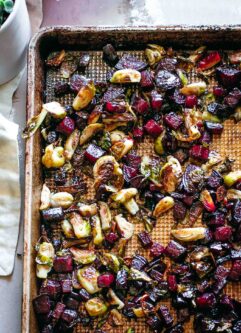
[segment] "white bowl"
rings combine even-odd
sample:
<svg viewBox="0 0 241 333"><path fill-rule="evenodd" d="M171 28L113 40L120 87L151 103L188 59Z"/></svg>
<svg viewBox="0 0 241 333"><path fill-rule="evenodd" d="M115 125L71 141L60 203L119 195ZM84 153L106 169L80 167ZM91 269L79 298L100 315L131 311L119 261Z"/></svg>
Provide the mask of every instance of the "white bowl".
<svg viewBox="0 0 241 333"><path fill-rule="evenodd" d="M12 12L7 19L0 28L0 46L1 44L0 53L0 84L5 83L17 75L23 67L25 63L26 59L26 53L31 31L30 30L30 23L25 0L16 0Z"/></svg>

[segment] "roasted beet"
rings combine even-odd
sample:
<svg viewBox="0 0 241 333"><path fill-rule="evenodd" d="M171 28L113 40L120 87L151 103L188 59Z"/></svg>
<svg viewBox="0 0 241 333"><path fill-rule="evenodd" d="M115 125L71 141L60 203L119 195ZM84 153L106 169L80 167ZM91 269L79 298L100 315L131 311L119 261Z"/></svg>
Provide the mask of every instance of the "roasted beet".
<svg viewBox="0 0 241 333"><path fill-rule="evenodd" d="M105 238L108 243L112 245L119 239L119 236L116 234L118 233L110 232L109 233L105 235Z"/></svg>
<svg viewBox="0 0 241 333"><path fill-rule="evenodd" d="M75 124L73 119L67 116L57 125L56 130L57 131L67 136L71 134L74 130L75 128Z"/></svg>
<svg viewBox="0 0 241 333"><path fill-rule="evenodd" d="M216 69L216 73L218 81L225 87L229 89L234 88L232 87L238 86L239 83L241 78L241 72L239 69L227 67L219 67Z"/></svg>
<svg viewBox="0 0 241 333"><path fill-rule="evenodd" d="M103 59L108 65L113 66L118 62L119 58L117 54L115 49L114 49L113 45L109 44L106 44L103 48Z"/></svg>
<svg viewBox="0 0 241 333"><path fill-rule="evenodd" d="M144 230L144 231L138 233L138 238L143 248L149 248L151 247L153 243L149 233L148 232Z"/></svg>
<svg viewBox="0 0 241 333"><path fill-rule="evenodd" d="M104 273L99 276L98 277L97 281L98 285L98 287L102 288L106 288L110 287L113 282L114 282L115 278L113 274L111 273L105 272L107 273Z"/></svg>
<svg viewBox="0 0 241 333"><path fill-rule="evenodd" d="M50 309L51 309L51 305L49 296L46 294L42 294L33 299L33 305L34 309L37 314L45 314L49 313Z"/></svg>
<svg viewBox="0 0 241 333"><path fill-rule="evenodd" d="M59 207L55 208L51 208L43 210L42 211L42 216L43 220L45 223L58 222L63 220L64 219L64 215L62 207Z"/></svg>
<svg viewBox="0 0 241 333"><path fill-rule="evenodd" d="M164 273L166 269L167 266L166 265L162 260L160 257L156 257L158 258L155 258L149 262L147 269L146 267L147 272L148 272L153 269L154 269L162 273Z"/></svg>
<svg viewBox="0 0 241 333"><path fill-rule="evenodd" d="M118 271L116 277L116 289L123 290L127 289L128 285L128 274L127 270L123 269L122 269Z"/></svg>
<svg viewBox="0 0 241 333"><path fill-rule="evenodd" d="M90 144L87 148L85 152L85 156L88 160L89 161L94 164L96 161L106 153L107 152L98 146L94 144Z"/></svg>
<svg viewBox="0 0 241 333"><path fill-rule="evenodd" d="M63 256L56 256L54 260L53 266L55 271L58 272L66 273L74 271L73 270L73 261L71 255L65 255Z"/></svg>
<svg viewBox="0 0 241 333"><path fill-rule="evenodd" d="M65 304L67 308L74 310L78 310L79 306L79 301L71 297L67 297L67 299L65 299Z"/></svg>
<svg viewBox="0 0 241 333"><path fill-rule="evenodd" d="M79 59L78 66L81 69L83 69L89 65L90 59L90 54L85 52L86 53L83 53L81 54Z"/></svg>
<svg viewBox="0 0 241 333"><path fill-rule="evenodd" d="M181 201L175 200L175 202L173 210L173 216L175 221L180 221L184 220L185 216L186 216L187 210L185 206Z"/></svg>
<svg viewBox="0 0 241 333"><path fill-rule="evenodd" d="M56 83L54 87L54 92L56 96L60 96L65 94L68 93L70 88L68 83L66 82L62 82L60 81Z"/></svg>
<svg viewBox="0 0 241 333"><path fill-rule="evenodd" d="M221 211L217 210L215 213L211 214L210 218L206 220L206 222L208 226L219 227L224 226L226 221L226 217L224 213Z"/></svg>
<svg viewBox="0 0 241 333"><path fill-rule="evenodd" d="M169 310L167 306L163 305L162 305L158 308L157 312L162 322L165 327L169 327L172 326L173 322L173 319Z"/></svg>
<svg viewBox="0 0 241 333"><path fill-rule="evenodd" d="M79 296L81 300L85 302L89 300L91 297L91 296L86 290L82 288L82 289L79 290Z"/></svg>
<svg viewBox="0 0 241 333"><path fill-rule="evenodd" d="M222 88L224 87L218 86L214 86L213 89L213 94L217 97L223 97L226 93L226 89Z"/></svg>
<svg viewBox="0 0 241 333"><path fill-rule="evenodd" d="M234 309L234 303L231 297L225 294L223 294L220 298L219 302L221 306L224 311L226 310L230 311Z"/></svg>
<svg viewBox="0 0 241 333"><path fill-rule="evenodd" d="M205 127L207 130L208 131L212 133L213 134L221 134L223 130L223 125L219 123L207 122L205 122Z"/></svg>
<svg viewBox="0 0 241 333"><path fill-rule="evenodd" d="M215 231L214 236L216 241L222 241L220 242L230 241L230 239L232 235L232 228L229 226L220 226L222 227L218 227Z"/></svg>
<svg viewBox="0 0 241 333"><path fill-rule="evenodd" d="M105 110L110 113L122 113L126 112L126 104L125 100L120 99L120 100L107 101L105 105Z"/></svg>
<svg viewBox="0 0 241 333"><path fill-rule="evenodd" d="M138 141L142 139L144 135L144 129L141 127L135 127L132 132L134 139L138 140Z"/></svg>
<svg viewBox="0 0 241 333"><path fill-rule="evenodd" d="M164 121L167 126L174 130L177 130L183 123L182 117L181 117L174 112L170 112L169 114L164 115Z"/></svg>
<svg viewBox="0 0 241 333"><path fill-rule="evenodd" d="M195 145L190 149L189 153L191 157L200 161L203 162L207 161L209 156L209 150L208 148L201 145Z"/></svg>
<svg viewBox="0 0 241 333"><path fill-rule="evenodd" d="M136 269L141 271L147 264L148 263L146 259L142 256L137 254L137 255L134 256L132 260L132 264L131 266Z"/></svg>
<svg viewBox="0 0 241 333"><path fill-rule="evenodd" d="M164 333L184 333L184 329L182 325L182 324L179 323L174 326L168 329L166 329Z"/></svg>
<svg viewBox="0 0 241 333"><path fill-rule="evenodd" d="M221 266L218 266L214 274L214 277L215 281L212 287L213 292L216 294L217 294L223 289L227 282L227 278L229 274L229 269L225 268L226 267L219 265Z"/></svg>
<svg viewBox="0 0 241 333"><path fill-rule="evenodd" d="M150 255L155 258L156 257L157 257L161 256L164 252L165 249L164 246L159 243L155 242L154 242L151 247L150 251Z"/></svg>
<svg viewBox="0 0 241 333"><path fill-rule="evenodd" d="M188 159L189 155L189 153L187 149L184 149L180 148L175 152L174 151L173 156L181 163L179 164L184 164L187 159Z"/></svg>
<svg viewBox="0 0 241 333"><path fill-rule="evenodd" d="M69 84L70 84L70 87L71 91L72 91L77 94L79 92L80 88L87 84L88 81L87 80L85 76L77 74L73 74L75 75L71 76Z"/></svg>
<svg viewBox="0 0 241 333"><path fill-rule="evenodd" d="M167 279L169 290L172 292L176 292L177 290L177 280L175 275L168 275Z"/></svg>
<svg viewBox="0 0 241 333"><path fill-rule="evenodd" d="M134 110L139 114L143 115L147 113L149 108L149 106L148 102L144 99L140 97L136 96L133 102L133 106L132 104Z"/></svg>
<svg viewBox="0 0 241 333"><path fill-rule="evenodd" d="M142 88L152 88L153 86L153 77L151 71L147 70L145 70L141 72L141 79L140 84Z"/></svg>
<svg viewBox="0 0 241 333"><path fill-rule="evenodd" d="M72 280L68 279L64 279L60 281L62 292L63 294L67 294L71 292L72 288Z"/></svg>
<svg viewBox="0 0 241 333"><path fill-rule="evenodd" d="M200 296L197 297L196 300L197 307L202 310L206 310L210 309L216 305L216 298L214 294L212 293L205 293Z"/></svg>
<svg viewBox="0 0 241 333"><path fill-rule="evenodd" d="M158 282L164 281L163 280L163 274L159 272L159 271L155 269L152 269L148 272L150 277L154 280Z"/></svg>
<svg viewBox="0 0 241 333"><path fill-rule="evenodd" d="M198 139L198 143L199 143L205 146L205 145L209 145L212 141L212 134L209 132L205 130L201 133L201 137Z"/></svg>
<svg viewBox="0 0 241 333"><path fill-rule="evenodd" d="M158 136L162 133L163 129L161 125L160 125L154 120L153 119L149 120L145 125L144 128L147 133L153 137L157 137Z"/></svg>
<svg viewBox="0 0 241 333"><path fill-rule="evenodd" d="M56 280L55 280L48 279L44 280L41 286L40 290L40 294L47 294L50 298L55 300L58 299L62 291L60 282Z"/></svg>
<svg viewBox="0 0 241 333"><path fill-rule="evenodd" d="M61 319L65 322L70 325L71 324L77 319L78 315L78 313L74 310L69 309L65 309L61 316Z"/></svg>
<svg viewBox="0 0 241 333"><path fill-rule="evenodd" d="M129 183L131 179L137 176L137 174L138 170L129 166L125 165L123 165L123 172L124 178L127 183Z"/></svg>
<svg viewBox="0 0 241 333"><path fill-rule="evenodd" d="M241 260L234 260L232 266L229 276L230 279L234 281L236 281L240 280L241 276Z"/></svg>
<svg viewBox="0 0 241 333"><path fill-rule="evenodd" d="M172 306L177 309L185 308L188 307L188 303L187 300L186 300L179 294L175 295L172 299Z"/></svg>
<svg viewBox="0 0 241 333"><path fill-rule="evenodd" d="M139 169L141 162L141 157L138 155L134 153L130 153L125 156L125 158L126 164L131 167L135 169Z"/></svg>
<svg viewBox="0 0 241 333"><path fill-rule="evenodd" d="M104 94L103 98L103 102L106 102L111 101L124 96L124 94L123 96L125 90L123 89L125 88L114 86L109 86L107 90Z"/></svg>
<svg viewBox="0 0 241 333"><path fill-rule="evenodd" d="M133 69L138 71L142 71L143 70L147 67L147 63L143 61L132 55L128 54L124 54L115 66L115 68L119 70L122 69L128 68Z"/></svg>
<svg viewBox="0 0 241 333"><path fill-rule="evenodd" d="M162 95L157 92L158 91L153 90L151 93L151 106L153 110L153 111L158 112L160 111L163 104L163 99Z"/></svg>
<svg viewBox="0 0 241 333"><path fill-rule="evenodd" d="M185 256L186 252L186 248L182 246L182 245L175 241L171 240L168 244L166 248L165 249L165 254L170 257L170 258L174 260L178 260Z"/></svg>
<svg viewBox="0 0 241 333"><path fill-rule="evenodd" d="M184 95L180 93L179 89L175 89L173 93L172 90L168 92L169 94L168 93L168 98L176 104L178 105L182 105L182 107L185 103L186 97Z"/></svg>
<svg viewBox="0 0 241 333"><path fill-rule="evenodd" d="M157 70L157 71L161 69L163 69L171 72L176 70L177 64L177 59L169 57L168 57L161 59L161 60L158 65Z"/></svg>
<svg viewBox="0 0 241 333"><path fill-rule="evenodd" d="M155 79L157 87L158 87L165 91L175 88L179 87L180 85L180 81L179 77L172 73L166 70L159 70L156 74Z"/></svg>
<svg viewBox="0 0 241 333"><path fill-rule="evenodd" d="M191 108L191 109L197 105L198 100L196 95L188 95L190 96L186 96L185 101L185 105L187 108Z"/></svg>

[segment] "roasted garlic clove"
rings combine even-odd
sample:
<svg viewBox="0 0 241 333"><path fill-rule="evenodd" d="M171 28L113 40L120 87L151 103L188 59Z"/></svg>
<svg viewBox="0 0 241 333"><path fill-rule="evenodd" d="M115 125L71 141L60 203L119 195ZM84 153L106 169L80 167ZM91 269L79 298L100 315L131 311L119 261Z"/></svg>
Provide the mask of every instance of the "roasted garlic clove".
<svg viewBox="0 0 241 333"><path fill-rule="evenodd" d="M91 82L81 87L78 93L73 102L73 106L74 110L78 111L84 109L91 101L94 98L96 90L94 84Z"/></svg>
<svg viewBox="0 0 241 333"><path fill-rule="evenodd" d="M171 230L171 233L173 237L180 241L187 242L196 241L202 239L204 239L207 233L207 229L203 227L197 227L195 228L186 228Z"/></svg>
<svg viewBox="0 0 241 333"><path fill-rule="evenodd" d="M131 150L133 146L133 140L129 138L126 138L121 141L114 143L111 148L111 151L113 155L116 159L117 161L119 160Z"/></svg>
<svg viewBox="0 0 241 333"><path fill-rule="evenodd" d="M79 143L80 135L80 131L77 129L75 129L68 137L66 140L64 147L64 155L67 161L69 161L71 160L76 149Z"/></svg>
<svg viewBox="0 0 241 333"><path fill-rule="evenodd" d="M111 220L112 218L110 210L107 203L101 201L99 202L98 203L99 207L99 211L101 222L102 230L105 231L110 229L111 225Z"/></svg>
<svg viewBox="0 0 241 333"><path fill-rule="evenodd" d="M80 239L81 238L86 238L90 236L91 234L91 226L88 220L83 219L80 215L80 214L73 212L70 216L70 222L73 227L74 231L76 237Z"/></svg>
<svg viewBox="0 0 241 333"><path fill-rule="evenodd" d="M174 206L174 199L172 197L168 196L165 197L159 201L155 207L154 212L153 210L153 215L156 219L157 218L162 214L170 209Z"/></svg>
<svg viewBox="0 0 241 333"><path fill-rule="evenodd" d="M97 133L103 129L104 125L99 123L94 123L96 124L91 124L85 127L81 135L79 140L79 144L82 145L86 143L90 139Z"/></svg>
<svg viewBox="0 0 241 333"><path fill-rule="evenodd" d="M50 103L43 104L43 108L50 114L51 114L52 117L56 119L63 119L66 115L67 114L65 108L61 106L62 105L58 102L54 101L52 102L48 102Z"/></svg>
<svg viewBox="0 0 241 333"><path fill-rule="evenodd" d="M41 203L40 210L44 210L50 208L50 202L51 194L50 190L45 183L44 185L43 183L43 187L41 193Z"/></svg>
<svg viewBox="0 0 241 333"><path fill-rule="evenodd" d="M188 95L194 95L199 96L204 93L207 87L206 83L204 81L200 81L198 82L192 83L187 85L180 89L180 93L187 96Z"/></svg>
<svg viewBox="0 0 241 333"><path fill-rule="evenodd" d="M158 63L163 57L166 53L164 48L163 47L156 44L148 44L146 49L145 50L145 55L147 59L149 64L151 67Z"/></svg>
<svg viewBox="0 0 241 333"><path fill-rule="evenodd" d="M118 214L120 215L115 216L115 220L117 224L117 229L122 238L127 239L127 240L131 238L133 236L134 232L134 224L127 221L122 215L123 214Z"/></svg>
<svg viewBox="0 0 241 333"><path fill-rule="evenodd" d="M90 299L85 303L85 307L89 315L89 316L93 317L102 316L107 312L108 308L107 304L100 298L99 297L95 297Z"/></svg>
<svg viewBox="0 0 241 333"><path fill-rule="evenodd" d="M64 165L65 162L64 151L63 147L54 147L52 143L45 148L45 152L42 158L42 162L45 167L48 168L58 168Z"/></svg>
<svg viewBox="0 0 241 333"><path fill-rule="evenodd" d="M94 204L88 204L90 205L81 203L79 205L79 210L80 214L84 217L89 217L93 216L97 214L98 210L97 204L93 203Z"/></svg>
<svg viewBox="0 0 241 333"><path fill-rule="evenodd" d="M73 256L74 261L78 264L84 264L82 265L90 264L95 261L96 257L95 251L91 250L80 249L76 247L72 247L71 246L70 251Z"/></svg>
<svg viewBox="0 0 241 333"><path fill-rule="evenodd" d="M67 208L71 206L73 202L74 198L73 197L70 193L66 192L57 192L59 193L51 194L50 202L52 207L58 207Z"/></svg>
<svg viewBox="0 0 241 333"><path fill-rule="evenodd" d="M104 240L103 232L102 231L100 219L98 215L96 215L92 217L92 221L94 226L93 229L93 243L96 245L101 245L101 244Z"/></svg>
<svg viewBox="0 0 241 333"><path fill-rule="evenodd" d="M131 69L123 69L115 72L110 80L111 83L118 83L122 84L129 83L139 83L141 79L141 74L137 70Z"/></svg>
<svg viewBox="0 0 241 333"><path fill-rule="evenodd" d="M102 289L98 287L97 280L99 275L100 275L98 271L92 266L88 266L77 270L77 278L79 282L90 294L94 294L100 291Z"/></svg>

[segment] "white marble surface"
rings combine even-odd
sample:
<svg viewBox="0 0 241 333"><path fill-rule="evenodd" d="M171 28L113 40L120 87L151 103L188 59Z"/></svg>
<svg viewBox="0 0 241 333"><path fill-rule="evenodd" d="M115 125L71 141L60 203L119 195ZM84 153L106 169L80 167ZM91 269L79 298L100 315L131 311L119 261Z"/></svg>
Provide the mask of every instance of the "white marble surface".
<svg viewBox="0 0 241 333"><path fill-rule="evenodd" d="M44 0L44 25L57 24L102 25L113 25L117 24L121 25L152 24L188 24L193 25L216 24L237 24L241 23L241 0L187 0L183 1L179 0L119 0L115 1L111 0L102 0L100 5L100 0L81 0L81 12L89 15L65 15L62 7L66 7L66 1L68 3L67 9L73 13L73 9L71 5L79 7L80 0ZM21 258L23 239L23 224L21 219L20 233L14 272L12 276L7 278L0 278L0 333L19 333L21 330L21 308L22 286L22 258ZM22 131L25 123L26 83L26 74L22 80L19 88L15 95L14 104L13 116ZM21 190L23 194L24 188L24 144L20 138L20 160ZM48 11L51 5L58 12ZM108 3L108 11L103 10ZM94 5L95 11L90 10ZM112 10L116 15L111 15Z"/></svg>

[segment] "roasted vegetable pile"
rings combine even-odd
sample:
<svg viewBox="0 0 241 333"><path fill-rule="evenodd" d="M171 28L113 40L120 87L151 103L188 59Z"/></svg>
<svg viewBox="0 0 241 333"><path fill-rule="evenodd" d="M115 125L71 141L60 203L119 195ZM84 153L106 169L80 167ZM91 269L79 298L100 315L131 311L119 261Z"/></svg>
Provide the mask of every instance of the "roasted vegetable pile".
<svg viewBox="0 0 241 333"><path fill-rule="evenodd" d="M48 58L45 65L61 74L62 79L54 85L56 100L44 103L38 116L30 120L24 132L24 137L30 137L39 127L44 141L42 160L45 178L41 196L41 237L36 247L36 270L39 283L39 295L32 301L42 333L61 332L71 332L77 324L96 333L106 333L130 321L127 333L134 333L133 322L141 318L153 332L180 333L185 331L185 323L192 318L195 333L219 332L236 333L241 332L241 301L228 295L225 288L229 283L240 283L241 273L241 171L234 170L232 156L221 157L211 146L213 136L220 136L220 143L225 120L233 118L236 123L241 119L241 51L230 54L214 51L209 51L204 47L183 54L152 44L146 47L144 61L126 52L120 56L109 43L103 49L103 59L109 66L106 82L92 81L85 76L85 70L91 60L91 54L83 53L78 57L63 51ZM156 225L161 223L165 229L165 216L173 211L173 222L169 243L165 246L154 239L152 232ZM127 255L128 244L133 238L138 242L140 251ZM86 199L87 190L86 177L92 180L91 190L95 193L91 200ZM59 102L65 93L72 97L72 105L63 105ZM140 153L142 145L148 146L148 154ZM143 224L142 231L136 231L136 224Z"/></svg>

